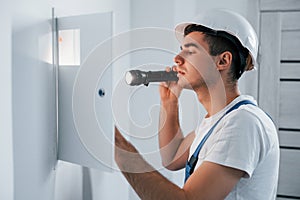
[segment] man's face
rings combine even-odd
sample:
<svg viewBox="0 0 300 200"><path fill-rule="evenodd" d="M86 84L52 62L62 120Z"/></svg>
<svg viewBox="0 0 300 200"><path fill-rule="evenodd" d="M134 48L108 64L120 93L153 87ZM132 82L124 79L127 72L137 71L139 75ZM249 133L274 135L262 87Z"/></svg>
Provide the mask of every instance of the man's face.
<svg viewBox="0 0 300 200"><path fill-rule="evenodd" d="M182 42L181 47L181 52L173 59L177 64L177 68L179 79L178 84L180 84L183 88L187 88L196 90L201 87L205 86L209 87L209 85L213 84L221 76L215 65L214 61L214 57L209 54L209 48L208 44L204 40L204 34L200 32L192 32L186 36Z"/></svg>

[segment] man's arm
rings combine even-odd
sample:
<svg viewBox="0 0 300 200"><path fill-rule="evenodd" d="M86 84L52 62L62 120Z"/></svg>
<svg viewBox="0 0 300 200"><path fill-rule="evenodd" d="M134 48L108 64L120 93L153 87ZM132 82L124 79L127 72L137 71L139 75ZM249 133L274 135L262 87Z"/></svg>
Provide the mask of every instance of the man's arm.
<svg viewBox="0 0 300 200"><path fill-rule="evenodd" d="M159 144L162 161L163 166L171 170L177 170L183 168L188 157L189 153L189 148L194 138L194 132L185 137L184 136L181 130L179 122L178 107L178 99L180 94L182 90L174 81L169 83L162 83L159 88L161 101L161 105L159 123ZM171 69L167 68L167 72Z"/></svg>
<svg viewBox="0 0 300 200"><path fill-rule="evenodd" d="M161 103L160 117L159 122L159 141L160 153L162 158L162 162L163 166L171 170L177 170L182 168L188 158L189 147L194 137L189 136L189 142L183 142L185 139L182 132L179 124L178 113L178 103L174 102L175 103Z"/></svg>
<svg viewBox="0 0 300 200"><path fill-rule="evenodd" d="M168 180L164 177L147 163L138 152L120 133L116 127L115 130L115 160L127 180L139 196L141 199L158 200L174 199L185 200L214 199L212 200L224 199L244 174L244 172L233 168L223 166L209 162L204 162L190 177L182 189Z"/></svg>

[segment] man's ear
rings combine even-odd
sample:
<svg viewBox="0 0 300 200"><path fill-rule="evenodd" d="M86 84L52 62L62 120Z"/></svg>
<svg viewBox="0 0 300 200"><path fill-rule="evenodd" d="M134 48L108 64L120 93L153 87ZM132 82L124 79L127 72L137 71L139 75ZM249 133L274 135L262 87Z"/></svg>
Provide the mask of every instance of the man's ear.
<svg viewBox="0 0 300 200"><path fill-rule="evenodd" d="M232 53L228 51L226 51L217 56L216 65L218 70L225 70L230 68L232 61Z"/></svg>

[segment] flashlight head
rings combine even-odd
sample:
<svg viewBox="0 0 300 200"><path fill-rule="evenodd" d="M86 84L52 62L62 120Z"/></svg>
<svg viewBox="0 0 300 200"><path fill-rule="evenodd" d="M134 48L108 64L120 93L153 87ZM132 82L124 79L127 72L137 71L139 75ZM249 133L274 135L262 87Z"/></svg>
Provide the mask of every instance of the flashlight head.
<svg viewBox="0 0 300 200"><path fill-rule="evenodd" d="M135 86L133 85L148 84L146 83L147 77L147 75L143 72L139 70L132 70L127 72L126 72L125 76L125 80L128 85Z"/></svg>

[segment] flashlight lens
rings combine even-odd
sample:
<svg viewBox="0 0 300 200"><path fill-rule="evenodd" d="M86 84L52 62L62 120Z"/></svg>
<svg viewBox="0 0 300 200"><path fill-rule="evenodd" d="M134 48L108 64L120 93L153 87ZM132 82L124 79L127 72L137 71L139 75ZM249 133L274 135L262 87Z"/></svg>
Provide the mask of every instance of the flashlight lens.
<svg viewBox="0 0 300 200"><path fill-rule="evenodd" d="M132 76L131 72L127 72L125 76L126 83L130 85L131 84L133 79L133 74Z"/></svg>

